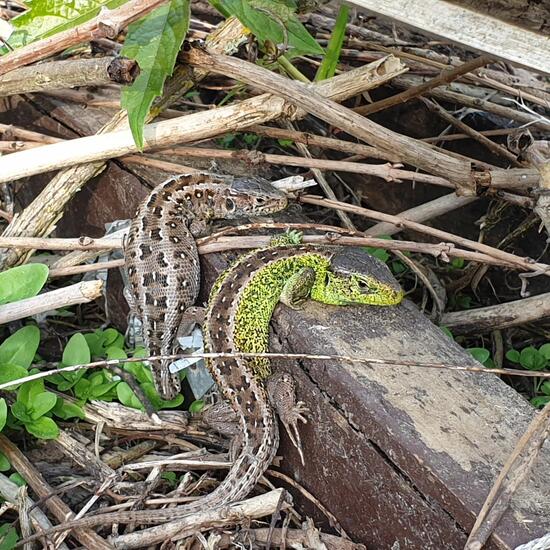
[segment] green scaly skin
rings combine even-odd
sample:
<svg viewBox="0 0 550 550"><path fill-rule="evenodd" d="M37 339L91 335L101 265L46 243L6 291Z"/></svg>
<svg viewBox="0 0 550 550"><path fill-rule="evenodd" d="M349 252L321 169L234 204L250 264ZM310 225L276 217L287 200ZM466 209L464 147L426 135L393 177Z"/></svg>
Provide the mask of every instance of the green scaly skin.
<svg viewBox="0 0 550 550"><path fill-rule="evenodd" d="M368 275L357 273L346 276L341 276L331 271L331 262L326 256L314 253L282 259L259 272L243 291L236 317L234 342L237 349L243 352L254 353L268 352L269 339L269 324L275 307L282 297L288 302L298 305L309 295L311 299L329 305L366 305L389 306L399 304L403 297L403 292ZM260 378L265 379L271 374L270 363L267 358L253 358L251 362L255 372ZM313 280L309 279L314 272ZM300 297L297 301L295 295Z"/></svg>

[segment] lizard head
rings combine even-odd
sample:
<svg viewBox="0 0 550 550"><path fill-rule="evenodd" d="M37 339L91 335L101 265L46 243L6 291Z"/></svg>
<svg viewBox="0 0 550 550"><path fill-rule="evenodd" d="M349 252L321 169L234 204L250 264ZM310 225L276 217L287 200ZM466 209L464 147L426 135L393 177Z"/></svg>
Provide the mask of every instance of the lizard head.
<svg viewBox="0 0 550 550"><path fill-rule="evenodd" d="M235 178L228 187L225 199L226 218L236 218L245 216L252 213L255 215L267 214L277 212L285 209L288 203L286 195L272 186L268 181L262 178L250 177L245 178Z"/></svg>
<svg viewBox="0 0 550 550"><path fill-rule="evenodd" d="M323 302L335 305L344 305L361 304L386 306L399 304L403 300L404 292L388 268L384 263L360 249L348 248L339 253L335 254L332 258L328 269L320 282L322 286Z"/></svg>

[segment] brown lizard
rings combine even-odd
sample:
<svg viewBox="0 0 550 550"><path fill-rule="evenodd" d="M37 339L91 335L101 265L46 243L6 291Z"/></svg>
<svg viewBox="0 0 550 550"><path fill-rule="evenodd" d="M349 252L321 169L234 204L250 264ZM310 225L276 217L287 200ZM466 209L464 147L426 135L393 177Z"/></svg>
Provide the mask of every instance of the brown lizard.
<svg viewBox="0 0 550 550"><path fill-rule="evenodd" d="M274 308L280 299L292 307L298 307L308 296L323 303L334 305L368 304L383 306L399 304L404 294L385 266L370 256L364 264L369 273L358 273L343 266L333 267L331 263L338 249L308 245L295 246L280 246L257 250L241 258L217 280L211 295L205 325L205 345L209 350L219 352L265 352L268 348L269 324ZM28 538L26 542L43 535L77 527L90 527L120 523L156 524L176 520L203 509L218 506L244 498L251 490L273 459L278 447L278 430L273 411L277 410L284 424L293 424L300 419L300 409L293 406L293 397L288 390L288 378L283 378L281 388L273 393L278 401L269 398L265 386L266 379L270 373L269 361L265 358L224 357L208 360L207 365L222 394L236 413L243 436L239 454L226 477L214 491L193 503L168 509L118 512L101 514L67 522L38 535Z"/></svg>
<svg viewBox="0 0 550 550"><path fill-rule="evenodd" d="M185 313L196 301L200 287L200 272L199 257L194 238L202 233L210 220L222 218L228 219L242 217L248 214L262 215L284 209L288 203L285 195L260 178L235 178L206 173L197 173L173 177L157 186L141 204L131 224L124 248L129 280L131 308L142 321L145 343L150 355L166 355L172 353L177 333ZM156 388L163 399L173 399L180 392L180 378L169 370L170 360L150 365Z"/></svg>

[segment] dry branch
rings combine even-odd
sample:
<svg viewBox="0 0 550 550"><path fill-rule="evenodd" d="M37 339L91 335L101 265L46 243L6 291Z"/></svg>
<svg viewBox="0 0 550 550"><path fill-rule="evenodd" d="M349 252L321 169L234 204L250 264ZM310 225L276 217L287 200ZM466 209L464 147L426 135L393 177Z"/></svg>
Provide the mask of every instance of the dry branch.
<svg viewBox="0 0 550 550"><path fill-rule="evenodd" d="M52 310L77 304L90 302L101 296L103 285L101 280L83 282L56 290L44 293L37 296L9 304L0 306L0 324L9 322Z"/></svg>
<svg viewBox="0 0 550 550"><path fill-rule="evenodd" d="M0 97L5 96L80 86L96 86L116 82L122 84L130 84L137 74L137 63L132 60L116 57L103 57L88 59L73 59L44 63L14 70L5 75L0 77Z"/></svg>
<svg viewBox="0 0 550 550"><path fill-rule="evenodd" d="M550 293L546 293L535 296L511 302L475 309L447 313L442 316L441 323L452 330L454 334L479 334L521 325L532 322L539 322L544 319L550 317Z"/></svg>

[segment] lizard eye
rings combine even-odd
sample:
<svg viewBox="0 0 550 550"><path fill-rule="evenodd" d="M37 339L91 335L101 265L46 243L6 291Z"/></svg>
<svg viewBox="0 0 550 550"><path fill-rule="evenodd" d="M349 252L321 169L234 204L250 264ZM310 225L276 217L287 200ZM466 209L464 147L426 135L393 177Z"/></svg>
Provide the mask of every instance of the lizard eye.
<svg viewBox="0 0 550 550"><path fill-rule="evenodd" d="M232 212L235 208L235 204L234 200L230 198L226 198L225 204L226 208L229 212Z"/></svg>

